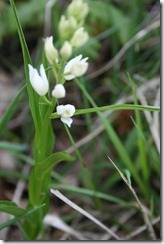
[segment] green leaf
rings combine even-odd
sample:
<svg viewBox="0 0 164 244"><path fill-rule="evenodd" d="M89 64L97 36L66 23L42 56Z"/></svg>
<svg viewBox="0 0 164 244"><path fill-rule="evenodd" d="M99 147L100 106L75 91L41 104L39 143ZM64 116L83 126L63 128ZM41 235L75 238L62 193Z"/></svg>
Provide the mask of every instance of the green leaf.
<svg viewBox="0 0 164 244"><path fill-rule="evenodd" d="M34 208L33 209L22 214L21 215L14 218L2 224L0 224L0 230L1 230L7 227L12 225L14 223L20 221L20 220L25 218L37 211L41 208L45 206L45 204L43 204L39 206Z"/></svg>
<svg viewBox="0 0 164 244"><path fill-rule="evenodd" d="M36 166L35 170L36 174L40 175L41 174L47 170L48 170L53 166L62 161L73 161L74 159L71 155L66 152L59 152L55 153L51 155L41 162L39 162Z"/></svg>
<svg viewBox="0 0 164 244"><path fill-rule="evenodd" d="M3 212L16 216L24 214L24 213L27 211L17 206L14 202L6 201L0 201L0 211Z"/></svg>
<svg viewBox="0 0 164 244"><path fill-rule="evenodd" d="M34 207L30 205L28 207L28 212L33 211L33 214L31 214L25 218L25 219L22 226L26 234L30 240L36 240L37 237L39 233L43 231L43 218L45 214L45 210L47 207L48 206L49 208L49 204L46 203L48 202L45 202L41 205L41 204L38 206L43 206L41 208L39 207L34 206ZM34 209L36 208L39 210L34 212L33 209ZM49 210L47 210L46 211L47 212Z"/></svg>
<svg viewBox="0 0 164 244"><path fill-rule="evenodd" d="M48 157L44 160L41 162L37 163L31 172L29 182L29 196L31 205L35 206L43 203L47 197L47 196L49 193L50 181L51 171L51 167L62 161L72 161L73 159L74 158L67 153L65 152L57 152Z"/></svg>

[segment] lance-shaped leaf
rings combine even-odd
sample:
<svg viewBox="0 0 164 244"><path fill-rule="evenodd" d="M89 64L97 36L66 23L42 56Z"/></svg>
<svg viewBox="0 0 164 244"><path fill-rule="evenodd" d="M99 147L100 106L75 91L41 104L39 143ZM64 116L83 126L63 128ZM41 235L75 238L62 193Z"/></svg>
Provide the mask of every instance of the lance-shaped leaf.
<svg viewBox="0 0 164 244"><path fill-rule="evenodd" d="M38 94L35 93L29 81L29 69L28 64L32 64L31 58L29 52L26 41L24 35L19 19L15 5L14 1L12 0L10 0L10 4L13 12L16 25L20 41L22 49L23 56L24 62L24 66L26 78L27 84L27 88L29 99L30 106L36 129L37 130L39 130L39 127L37 126L41 125L41 120L38 107L39 99L39 98Z"/></svg>
<svg viewBox="0 0 164 244"><path fill-rule="evenodd" d="M55 153L51 155L41 162L37 163L35 170L35 173L39 175L48 170L53 166L62 161L73 161L74 159L71 155L66 152L58 152L56 153Z"/></svg>
<svg viewBox="0 0 164 244"><path fill-rule="evenodd" d="M0 201L0 211L3 212L10 214L14 216L18 216L23 214L27 211L17 206L14 202L6 201Z"/></svg>
<svg viewBox="0 0 164 244"><path fill-rule="evenodd" d="M13 224L14 223L15 223L21 220L21 219L25 219L26 218L30 215L37 211L41 208L45 206L45 204L43 204L41 205L36 207L28 211L26 211L20 215L19 215L12 219L4 223L0 224L0 230L1 230Z"/></svg>

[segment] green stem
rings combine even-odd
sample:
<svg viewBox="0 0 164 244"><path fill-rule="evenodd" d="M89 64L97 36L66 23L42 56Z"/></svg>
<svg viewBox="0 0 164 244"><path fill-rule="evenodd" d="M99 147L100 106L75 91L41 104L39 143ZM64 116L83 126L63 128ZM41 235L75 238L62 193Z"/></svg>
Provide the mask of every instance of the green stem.
<svg viewBox="0 0 164 244"><path fill-rule="evenodd" d="M139 133L143 131L142 121L141 120L140 112L136 110L135 112L136 122L138 130L138 135L137 133L138 139L138 145L140 157L140 161L139 161L142 171L143 177L145 181L145 183L148 183L149 173L147 161L146 152L146 147L145 142L141 133ZM135 88L129 73L128 72L128 77L131 84L133 96L135 105L138 105L137 97L136 95Z"/></svg>
<svg viewBox="0 0 164 244"><path fill-rule="evenodd" d="M45 103L50 106L52 106L52 102L48 100L46 96L43 96L42 98Z"/></svg>

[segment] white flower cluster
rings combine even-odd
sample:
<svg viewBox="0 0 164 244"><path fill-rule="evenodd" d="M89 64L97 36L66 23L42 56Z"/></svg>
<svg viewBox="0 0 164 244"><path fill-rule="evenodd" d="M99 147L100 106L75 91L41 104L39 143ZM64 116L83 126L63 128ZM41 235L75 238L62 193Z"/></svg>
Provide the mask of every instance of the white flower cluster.
<svg viewBox="0 0 164 244"><path fill-rule="evenodd" d="M30 82L32 86L36 93L37 93L41 96L45 96L48 93L49 89L49 84L43 64L40 65L40 72L39 72L29 64L29 76ZM71 80L75 78L75 77L79 77L83 75L87 70L89 64L87 63L88 57L82 59L82 55L81 54L76 57L72 59L66 64L64 68L64 72L63 76L65 80ZM63 98L65 97L66 93L65 89L63 85L64 84L56 84L52 92L52 96L56 98L56 99Z"/></svg>
<svg viewBox="0 0 164 244"><path fill-rule="evenodd" d="M60 74L61 80L57 80L57 83L53 89L51 93L52 97L56 99L64 98L66 95L66 91L64 85L65 81L74 79L74 78L82 76L87 70L88 66L88 57L82 58L81 54L67 62L63 68L63 60L60 64L61 58L66 61L72 54L72 50L84 44L88 39L88 33L84 29L82 25L87 15L89 10L88 5L81 0L73 0L67 9L66 16L62 15L59 24L59 32L63 41L63 45L59 51L56 49L53 43L53 38L52 36L45 38L44 43L44 47L45 55L49 63L57 74L59 68L62 64L63 75ZM49 90L49 84L43 64L40 64L40 72L39 72L29 64L29 79L32 86L36 93L41 96L47 101L45 97ZM67 124L70 127L72 123L72 117L75 112L75 106L68 104L66 105L61 105L57 106L56 110L58 115L60 115L62 122Z"/></svg>
<svg viewBox="0 0 164 244"><path fill-rule="evenodd" d="M29 78L31 85L37 94L41 96L45 96L48 93L49 89L49 83L46 74L43 64L40 65L40 72L39 72L29 64ZM61 120L62 122L67 124L70 128L73 121L73 119L71 118L75 112L75 107L72 105L68 104L66 105L61 105L57 106L56 111L57 109L57 114L61 116ZM64 98L66 94L65 87L64 88L63 84L56 84L52 92L52 96L57 99L62 98ZM67 66L69 63L65 66L67 67ZM72 61L71 59L70 63Z"/></svg>

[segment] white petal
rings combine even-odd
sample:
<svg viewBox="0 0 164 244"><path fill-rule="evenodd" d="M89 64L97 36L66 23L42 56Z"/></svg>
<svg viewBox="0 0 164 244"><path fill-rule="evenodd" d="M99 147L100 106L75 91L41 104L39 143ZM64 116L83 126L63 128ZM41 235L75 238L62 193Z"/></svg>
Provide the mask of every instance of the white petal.
<svg viewBox="0 0 164 244"><path fill-rule="evenodd" d="M45 39L45 43L44 45L46 57L50 64L53 64L53 62L58 62L58 52L54 45L53 44L53 36L49 36L51 37L46 37Z"/></svg>
<svg viewBox="0 0 164 244"><path fill-rule="evenodd" d="M34 68L29 64L28 65L29 69L29 73L30 83L31 81L32 80L34 76L38 74L39 75L37 70Z"/></svg>
<svg viewBox="0 0 164 244"><path fill-rule="evenodd" d="M70 60L67 64L64 69L64 73L68 73L72 71L71 70L74 64L80 61L82 57L81 53L80 55L79 55L76 57Z"/></svg>
<svg viewBox="0 0 164 244"><path fill-rule="evenodd" d="M56 107L56 110L58 115L62 115L64 110L64 105L60 105Z"/></svg>
<svg viewBox="0 0 164 244"><path fill-rule="evenodd" d="M36 92L37 93L41 96L44 96L47 92L46 93L43 85L42 87L42 83L43 81L40 76L36 76L36 74L33 78L32 82L31 83L33 87Z"/></svg>
<svg viewBox="0 0 164 244"><path fill-rule="evenodd" d="M44 84L43 82L45 91L47 93L49 88L49 84L46 74L43 64L41 64L40 67L40 73L42 80L43 78Z"/></svg>
<svg viewBox="0 0 164 244"><path fill-rule="evenodd" d="M67 112L69 115L69 117L73 116L73 115L75 112L75 107L73 105L69 104L68 104L64 106L64 111L68 111Z"/></svg>
<svg viewBox="0 0 164 244"><path fill-rule="evenodd" d="M83 59L82 58L81 63L82 63L86 62L88 59L88 57L87 57Z"/></svg>
<svg viewBox="0 0 164 244"><path fill-rule="evenodd" d="M65 80L71 80L75 78L75 75L69 74L71 75L66 75L64 76Z"/></svg>
<svg viewBox="0 0 164 244"><path fill-rule="evenodd" d="M72 72L75 76L76 77L82 76L87 70L88 68L89 63L88 65L88 63L84 63L78 62L80 63L75 64L73 68L72 67Z"/></svg>
<svg viewBox="0 0 164 244"><path fill-rule="evenodd" d="M30 65L28 65L29 67L29 74L30 82L32 86L36 93L37 93L41 96L43 96L47 93L49 88L49 84L46 76L45 71L43 66L41 66L40 71L41 69L42 78L39 74L37 70Z"/></svg>
<svg viewBox="0 0 164 244"><path fill-rule="evenodd" d="M61 117L61 121L66 124L69 126L67 127L71 127L71 125L73 121L73 119L69 118L71 117L65 118Z"/></svg>

